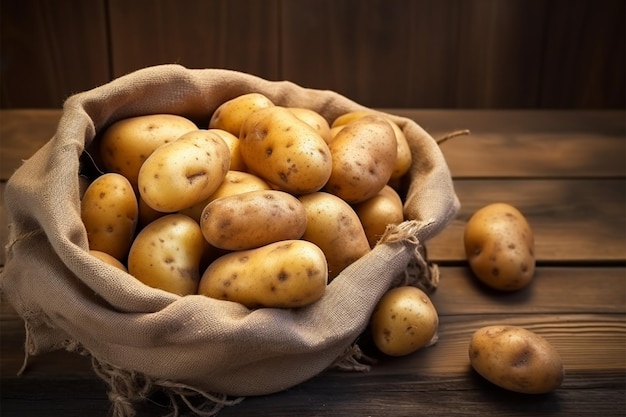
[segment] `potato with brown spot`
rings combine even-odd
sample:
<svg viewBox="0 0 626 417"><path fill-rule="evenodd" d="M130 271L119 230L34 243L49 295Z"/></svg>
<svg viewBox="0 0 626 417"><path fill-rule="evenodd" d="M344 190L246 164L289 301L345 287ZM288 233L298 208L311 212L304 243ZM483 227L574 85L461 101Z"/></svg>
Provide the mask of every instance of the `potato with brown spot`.
<svg viewBox="0 0 626 417"><path fill-rule="evenodd" d="M336 196L325 192L317 192L298 197L306 209L307 224L303 239L314 243L322 249L327 259L329 270L329 280L333 279L338 275L349 265L369 252L370 248L369 242L359 218L353 208L343 200Z"/></svg>
<svg viewBox="0 0 626 417"><path fill-rule="evenodd" d="M183 296L196 293L200 276L200 263L205 246L203 237L199 225L192 219L185 215L174 213L162 217L147 225L136 237L129 252L128 263L128 269L129 273L148 286L160 289Z"/></svg>
<svg viewBox="0 0 626 417"><path fill-rule="evenodd" d="M326 184L331 172L331 154L327 144L317 131L294 115L291 111L284 107L276 106L259 110L247 118L242 127L240 135L242 157L250 173L257 175L270 183L276 188L297 195L318 191Z"/></svg>
<svg viewBox="0 0 626 417"><path fill-rule="evenodd" d="M386 292L377 304L371 318L371 330L373 339L376 346L381 352L391 356L404 356L412 353L430 344L435 340L439 323L438 314L428 295L418 288L410 286L400 286Z"/></svg>
<svg viewBox="0 0 626 417"><path fill-rule="evenodd" d="M304 206L297 198L290 194L276 190L260 190L219 198L209 203L203 211L200 223L204 237L213 246L228 250L242 250L255 248L282 240L291 240L301 238L306 228L307 218Z"/></svg>
<svg viewBox="0 0 626 417"><path fill-rule="evenodd" d="M239 137L242 125L248 116L260 109L274 106L273 102L263 94L254 92L240 95L229 100L221 104L213 113L209 122L209 129L221 129Z"/></svg>
<svg viewBox="0 0 626 417"><path fill-rule="evenodd" d="M88 187L83 195L81 202L81 218L86 230L89 244L89 249L104 252L121 261L125 260L134 237L138 222L138 201L132 186L126 177L116 173L107 173L95 179Z"/></svg>
<svg viewBox="0 0 626 417"><path fill-rule="evenodd" d="M99 147L100 158L106 171L118 173L126 177L134 188L137 189L139 171L143 163L158 147L176 140L184 134L199 129L192 121L182 116L171 114L152 114L127 118L118 121L109 126L102 135Z"/></svg>
<svg viewBox="0 0 626 417"><path fill-rule="evenodd" d="M229 169L230 161L230 150L221 137L207 130L200 129L184 135L176 141L162 146L153 152L140 169L138 182L140 195L147 205L157 211L170 213L188 208L210 196L220 185Z"/></svg>
<svg viewBox="0 0 626 417"><path fill-rule="evenodd" d="M529 285L533 278L535 269L534 238L532 230L527 220L517 208L505 203L492 203L476 211L467 222L464 233L464 248L471 269L478 279L490 287L498 290L509 291L519 290Z"/></svg>
<svg viewBox="0 0 626 417"><path fill-rule="evenodd" d="M367 115L347 125L338 132L329 145L332 158L332 168L330 176L324 188L328 192L334 194L351 204L362 202L376 195L389 181L393 172L397 156L397 145L394 130L390 124L385 118L374 115Z"/></svg>
<svg viewBox="0 0 626 417"><path fill-rule="evenodd" d="M296 308L308 305L318 300L325 293L328 277L326 260L320 248L309 242L301 240L286 240L253 249L229 253L215 260L203 273L198 290L199 294L218 299L237 302L251 309L264 307L285 308Z"/></svg>
<svg viewBox="0 0 626 417"><path fill-rule="evenodd" d="M503 325L493 325L481 328L472 335L469 346L469 357L471 365L478 373L491 382L507 390L530 394L539 394L551 392L560 386L564 378L564 368L559 354L547 340L535 333L519 326Z"/></svg>

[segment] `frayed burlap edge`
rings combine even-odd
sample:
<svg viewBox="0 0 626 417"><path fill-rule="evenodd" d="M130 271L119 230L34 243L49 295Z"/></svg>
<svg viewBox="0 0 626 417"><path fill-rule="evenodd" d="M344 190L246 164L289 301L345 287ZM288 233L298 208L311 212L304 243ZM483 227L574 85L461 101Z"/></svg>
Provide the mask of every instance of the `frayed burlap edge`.
<svg viewBox="0 0 626 417"><path fill-rule="evenodd" d="M435 264L428 262L426 248L419 240L417 236L418 231L425 226L424 222L411 220L396 224L387 225L385 232L376 244L392 244L398 242L408 246L413 255L403 275L398 276L391 284L390 288L402 286L415 286L428 293L432 293L437 289L439 282L439 267ZM356 341L345 350L331 365L328 369L336 369L346 371L366 372L370 370L372 365L376 363L376 359L366 355ZM437 331L426 347L436 344L438 337Z"/></svg>

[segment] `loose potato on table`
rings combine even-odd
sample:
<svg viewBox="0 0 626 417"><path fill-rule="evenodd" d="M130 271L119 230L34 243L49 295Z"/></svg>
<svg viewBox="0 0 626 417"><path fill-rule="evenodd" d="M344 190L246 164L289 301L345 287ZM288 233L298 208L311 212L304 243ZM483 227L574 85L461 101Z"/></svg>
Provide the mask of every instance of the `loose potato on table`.
<svg viewBox="0 0 626 417"><path fill-rule="evenodd" d="M209 129L221 129L239 137L242 125L249 115L260 109L274 106L271 100L263 94L257 93L247 93L233 98L220 105L213 113L209 122Z"/></svg>
<svg viewBox="0 0 626 417"><path fill-rule="evenodd" d="M329 144L330 151L332 156L332 168L330 176L323 190L338 196L349 203L358 203L366 200L377 194L389 181L395 166L397 155L397 145L394 131L390 124L385 118L373 115L367 115L347 125L339 131Z"/></svg>
<svg viewBox="0 0 626 417"><path fill-rule="evenodd" d="M293 308L305 306L318 300L325 292L328 277L326 260L321 249L312 243L301 240L287 240L270 244L259 248L229 253L212 262L201 277L198 293L213 298L237 302L249 308L271 307L280 308Z"/></svg>
<svg viewBox="0 0 626 417"><path fill-rule="evenodd" d="M86 230L90 249L104 252L120 260L125 260L132 242L138 222L138 204L136 196L130 182L122 175L115 173L107 173L95 179L88 187L83 195L81 202L81 218Z"/></svg>
<svg viewBox="0 0 626 417"><path fill-rule="evenodd" d="M210 196L221 184L230 166L230 150L224 141L218 136L207 130L197 130L185 134L175 142L163 145L157 149L146 159L139 172L138 183L139 192L145 203L155 210L163 212L174 212L188 208Z"/></svg>
<svg viewBox="0 0 626 417"><path fill-rule="evenodd" d="M316 192L298 197L306 209L307 224L303 239L314 243L321 248L327 259L329 271L329 280L333 279L349 265L369 252L370 246L365 232L358 216L351 206L343 200L336 196L325 192Z"/></svg>
<svg viewBox="0 0 626 417"><path fill-rule="evenodd" d="M300 239L306 230L307 216L303 204L293 195L277 190L260 190L219 198L209 203L202 212L200 224L205 239L212 245L221 249L234 250L251 249L282 240Z"/></svg>
<svg viewBox="0 0 626 417"><path fill-rule="evenodd" d="M320 190L326 183L330 175L332 167L331 154L327 144L317 131L301 120L285 107L274 106L256 111L247 118L242 127L240 135L242 157L250 172L261 177L279 189L294 194L306 194Z"/></svg>
<svg viewBox="0 0 626 417"><path fill-rule="evenodd" d="M479 329L472 336L469 347L469 356L471 365L478 373L491 382L505 389L521 393L536 394L546 393L554 390L560 386L564 378L564 371L561 359L557 351L545 339L533 332L518 326L494 325Z"/></svg>
<svg viewBox="0 0 626 417"><path fill-rule="evenodd" d="M513 206L503 203L492 203L475 212L468 221L464 233L464 246L471 270L483 283L495 289L509 291L518 290L528 285L531 281L535 272L534 240L533 233L527 221L521 212Z"/></svg>
<svg viewBox="0 0 626 417"><path fill-rule="evenodd" d="M100 157L106 171L120 173L128 179L136 190L139 171L142 165L155 149L166 143L173 142L185 133L199 129L192 121L182 116L170 114L154 114L128 118L117 121L106 129L103 134L99 146Z"/></svg>
<svg viewBox="0 0 626 417"><path fill-rule="evenodd" d="M128 272L145 284L154 288L158 288L182 296L196 293L200 276L200 263L205 245L200 227L195 221L187 216L175 213L161 217L146 226L136 237L131 247L128 258Z"/></svg>
<svg viewBox="0 0 626 417"><path fill-rule="evenodd" d="M428 345L436 336L439 323L438 314L428 295L418 288L410 286L403 286L394 288L385 293L376 306L371 318L371 331L375 345L382 352L391 356L403 356L414 352Z"/></svg>

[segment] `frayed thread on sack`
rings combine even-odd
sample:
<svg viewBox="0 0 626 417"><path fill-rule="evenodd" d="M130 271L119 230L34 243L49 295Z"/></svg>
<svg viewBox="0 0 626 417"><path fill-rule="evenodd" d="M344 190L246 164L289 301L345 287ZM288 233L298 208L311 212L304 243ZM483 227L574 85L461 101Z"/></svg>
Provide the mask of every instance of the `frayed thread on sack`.
<svg viewBox="0 0 626 417"><path fill-rule="evenodd" d="M366 372L371 369L371 365L375 364L377 360L365 354L361 349L359 345L356 342L349 347L331 364L329 368L347 371Z"/></svg>
<svg viewBox="0 0 626 417"><path fill-rule="evenodd" d="M235 405L243 401L244 397L230 399L224 394L212 394L185 384L159 379L153 379L138 372L125 370L92 357L92 366L96 374L108 384L110 389L108 396L113 408L113 417L132 417L137 414L132 403L146 401L152 393L159 389L163 391L168 397L173 411L163 417L179 417L181 412L179 404L179 400L183 402L189 410L199 417L208 417L217 415L225 406ZM194 400L198 399L202 402L198 405L194 405Z"/></svg>
<svg viewBox="0 0 626 417"><path fill-rule="evenodd" d="M21 234L15 237L8 242L5 246L5 251L8 259L12 254L12 249L14 245L21 241L40 234L44 233L44 229L36 229ZM7 226L11 229L12 227L12 223Z"/></svg>

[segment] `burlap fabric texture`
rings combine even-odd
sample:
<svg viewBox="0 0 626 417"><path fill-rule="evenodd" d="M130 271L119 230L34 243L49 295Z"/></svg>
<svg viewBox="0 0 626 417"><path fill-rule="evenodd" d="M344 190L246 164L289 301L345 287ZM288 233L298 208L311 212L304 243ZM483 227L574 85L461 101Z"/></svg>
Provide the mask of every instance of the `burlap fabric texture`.
<svg viewBox="0 0 626 417"><path fill-rule="evenodd" d="M0 287L3 302L11 303L24 320L27 332L26 357L58 349L76 350L92 356L97 373L112 384L111 398L117 415L132 415L131 401L154 388L219 394L223 396L253 396L281 391L314 377L335 362L362 333L379 298L406 273L408 265L422 259L422 244L451 223L459 208L448 167L434 139L412 120L389 115L405 131L414 159L405 206L406 223L391 231L386 243L377 245L370 253L349 267L330 283L322 300L301 309L248 309L236 303L221 301L198 295L182 297L145 286L137 280L89 255L87 235L80 216L80 156L98 133L117 120L132 116L160 113L179 114L206 125L213 111L222 103L241 94L260 91L278 105L312 108L331 121L342 113L365 108L333 91L307 89L286 81L273 82L239 72L216 69L189 69L176 65L162 65L136 71L104 85L67 98L55 136L15 172L7 183L5 196L10 232L6 264L1 276Z"/></svg>

